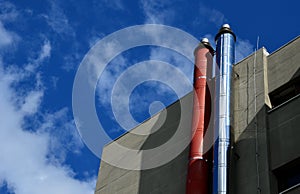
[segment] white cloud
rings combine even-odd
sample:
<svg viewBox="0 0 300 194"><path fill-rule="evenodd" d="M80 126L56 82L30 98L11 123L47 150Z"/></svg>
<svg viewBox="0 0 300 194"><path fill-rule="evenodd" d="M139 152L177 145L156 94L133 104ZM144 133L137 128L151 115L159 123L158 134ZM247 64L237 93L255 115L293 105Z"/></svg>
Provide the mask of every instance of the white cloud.
<svg viewBox="0 0 300 194"><path fill-rule="evenodd" d="M77 69L80 63L80 61L82 58L81 54L77 53L79 52L75 52L70 55L66 55L64 58L64 62L61 68L64 70L68 72L72 70Z"/></svg>
<svg viewBox="0 0 300 194"><path fill-rule="evenodd" d="M51 140L56 138L48 131L53 130L57 127L55 123L63 117L65 110L54 114L48 114L42 128L49 130L33 129L31 132L23 130L24 118L34 114L42 114L38 110L40 102L42 99L43 91L34 89L28 92L28 95L19 94L12 86L15 82L19 81L19 77L4 70L1 63L0 70L0 108L0 124L0 180L4 181L18 194L38 194L42 193L71 194L93 193L94 181L89 180L85 181L81 181L74 178L75 174L70 167L63 165L62 160L54 161L50 159L51 154ZM14 99L21 99L25 97L25 102L20 110ZM66 125L60 130L66 130ZM58 139L58 143L62 139ZM65 135L61 137L67 137Z"/></svg>
<svg viewBox="0 0 300 194"><path fill-rule="evenodd" d="M10 31L5 28L5 24L11 22L15 20L19 14L16 9L14 5L9 2L3 1L1 2L0 3L0 49L6 48L8 46L12 46L16 44L20 39L18 35L13 32ZM5 49L6 52L9 49Z"/></svg>
<svg viewBox="0 0 300 194"><path fill-rule="evenodd" d="M125 9L124 4L122 1L123 0L104 0L105 4L109 7L113 9L119 10L123 10Z"/></svg>
<svg viewBox="0 0 300 194"><path fill-rule="evenodd" d="M43 44L42 49L39 55L38 60L41 61L42 61L46 58L50 57L51 47L49 40L45 40L44 42L44 46Z"/></svg>
<svg viewBox="0 0 300 194"><path fill-rule="evenodd" d="M97 87L98 100L106 105L110 104L111 96L111 92L114 84L120 74L129 67L127 59L120 55L113 60L113 61L104 72L101 76L99 80L98 89ZM162 2L157 0L153 1L145 0L141 0L140 3L145 15L145 23L165 23L173 19L174 19L175 14L174 10L171 9L172 3L171 1L166 1ZM162 59L162 61L179 64L178 66L184 73L189 74L192 72L192 67L186 63L183 59L183 57L179 57L170 51L166 51L166 49L152 48L149 54L149 59ZM114 42L110 42L105 48L102 52L103 58L105 58L113 52L115 47ZM151 31L151 32L147 29L146 33L148 33L156 39L161 39L160 36L159 31ZM161 93L169 91L165 86L157 84L157 88ZM140 104L145 101L145 99L139 98L134 98L139 100ZM182 45L177 45L181 47L185 47L186 46L183 42ZM164 73L164 74L160 76L168 77L168 75ZM165 42L174 40L165 40L160 40ZM140 97L149 98L140 94ZM94 44L94 37L92 40ZM97 71L91 71L92 73ZM185 48L190 49L191 48Z"/></svg>
<svg viewBox="0 0 300 194"><path fill-rule="evenodd" d="M145 15L145 23L161 23L159 24L167 23L172 20L174 19L176 13L175 12L172 8L171 10L172 1L168 1L150 0L141 0L141 5Z"/></svg>
<svg viewBox="0 0 300 194"><path fill-rule="evenodd" d="M240 61L249 55L254 52L254 47L250 42L250 41L245 39L237 38L236 47L236 58L235 56L236 60L235 59L236 63Z"/></svg>
<svg viewBox="0 0 300 194"><path fill-rule="evenodd" d="M21 110L27 114L31 114L36 113L40 104L41 100L41 99L43 96L43 91L39 90L35 91L32 91L26 96L24 100L24 104L22 105Z"/></svg>
<svg viewBox="0 0 300 194"><path fill-rule="evenodd" d="M7 1L1 1L0 4L0 19L1 21L5 21L10 22L8 21L13 21L17 18L19 14L14 5L11 3Z"/></svg>
<svg viewBox="0 0 300 194"><path fill-rule="evenodd" d="M151 87L156 89L151 92L147 92L148 96L144 92L138 93L132 93L132 91L135 87L140 85L147 81L152 80L156 81L159 80L168 85L170 85L166 82L175 81L171 83L176 83L176 80L170 79L175 77L175 72L170 72L172 76L163 76L166 66L163 67L156 65L152 62L147 62L149 63L139 64L132 66L121 75L119 79L115 84L114 89L112 95L112 108L117 121L125 129L129 130L137 125L139 123L133 120L129 108L130 106L133 107L133 112L139 112L134 109L144 109L142 111L148 110L147 109L146 105L154 101L156 92L162 94L166 92L166 88L162 87L160 88L158 83L153 83L153 87ZM162 91L156 91L160 89Z"/></svg>
<svg viewBox="0 0 300 194"><path fill-rule="evenodd" d="M145 17L145 23L155 23L164 24L176 19L175 11L172 7L173 1L164 1L164 2L157 0L152 1L150 0L141 0L142 7L144 11ZM165 62L170 64L176 67L185 74L188 79L192 82L193 65L190 63L183 57L173 51L161 48L151 48L150 54L149 56L149 60L157 60ZM165 37L161 38L160 32L156 31L150 31L152 32L146 31L150 34L157 39L162 39L156 42L168 42L168 41L172 42L175 40L169 40ZM167 91L171 91L164 85L157 84L157 88L159 92L163 93ZM183 47L186 53L194 50L189 47L183 41L182 44L177 46ZM186 93L192 90L192 88L182 88L182 92L180 92L179 97L183 97ZM161 77L171 79L171 76L170 76L162 70ZM175 79L171 81L176 81Z"/></svg>
<svg viewBox="0 0 300 194"><path fill-rule="evenodd" d="M74 30L69 23L69 21L64 12L59 6L57 2L52 2L51 0L51 7L48 15L42 15L46 20L49 26L57 33L61 35L75 36L75 32Z"/></svg>
<svg viewBox="0 0 300 194"><path fill-rule="evenodd" d="M206 22L208 21L212 23L216 26L219 27L226 22L227 22L227 20L224 15L224 14L217 10L212 8L207 7L207 6L202 3L201 2L199 9L200 18L198 18L202 23L204 22L208 23ZM200 19L201 17L201 21Z"/></svg>
<svg viewBox="0 0 300 194"><path fill-rule="evenodd" d="M43 99L44 91L41 75L37 70L39 66L45 60L51 56L51 43L46 39L34 59L29 59L30 64L26 65L24 69L12 66L5 65L0 60L0 124L0 186L7 186L9 190L17 194L38 194L42 193L49 194L92 194L95 186L95 178L93 177L88 180L80 180L75 178L76 173L68 166L64 164L66 153L71 151L79 154L83 145L72 121L66 117L67 111L64 109L55 113L42 113L40 105ZM7 31L0 20L0 46L10 46L16 42L16 36L13 32ZM17 85L22 82L31 82L29 89ZM26 119L31 118L30 124Z"/></svg>
<svg viewBox="0 0 300 194"><path fill-rule="evenodd" d="M128 67L128 62L124 57L123 55L119 55L113 60L102 74L100 77L99 82L99 83L97 86L97 92L98 100L106 106L110 104L111 96L112 89L114 84L118 77L126 68L127 65Z"/></svg>
<svg viewBox="0 0 300 194"><path fill-rule="evenodd" d="M4 27L2 22L0 20L0 48L5 47L3 46L7 46L13 43L14 38L14 34L5 29L5 27Z"/></svg>
<svg viewBox="0 0 300 194"><path fill-rule="evenodd" d="M69 110L66 108L64 108L54 113L44 115L44 121L39 128L39 132L40 131L48 133L52 137L49 141L49 153L48 155L51 161L55 162L56 161L62 162L65 161L66 156L69 151L76 154L81 154L81 149L84 145L78 132L76 128L75 124L73 120L69 120L67 116L69 114Z"/></svg>
<svg viewBox="0 0 300 194"><path fill-rule="evenodd" d="M29 59L30 62L26 65L25 69L30 72L33 73L46 59L51 57L51 45L49 40L45 39L40 51L38 54L37 58L33 59Z"/></svg>
<svg viewBox="0 0 300 194"><path fill-rule="evenodd" d="M235 63L237 63L254 52L254 47L249 40L240 38L241 37L237 37L237 39L235 47ZM204 37L208 38L210 43L215 50L215 47L214 36L210 34L206 34ZM215 65L215 59L214 61L214 67Z"/></svg>
<svg viewBox="0 0 300 194"><path fill-rule="evenodd" d="M111 101L112 90L117 79L121 74L127 70L127 68L134 64L128 64L128 60L121 55L118 55L100 77L98 87L97 89L98 99L104 105L110 105ZM145 15L145 23L161 23L161 24L169 22L174 19L175 14L174 10L171 9L172 3L171 1L157 1L141 0L141 5ZM192 63L189 63L187 59L173 51L165 49L151 47L148 59L151 60L159 60L170 64L178 68L191 82L192 78L193 67ZM155 92L151 96L147 96L143 93L136 93L130 96L130 102L127 107L131 106L134 112L143 108L147 109L146 105L154 101L156 94L163 94L170 97L169 103L172 103L174 99L174 95L171 96L169 92L171 91L169 87L158 82L150 82L151 88L155 88ZM133 71L132 76L127 77L133 84L135 81L140 79L141 74L147 74L151 77L159 77L169 83L176 83L179 79L166 73L164 69L145 69L141 70L139 67L139 71L135 72ZM123 95L129 89L128 85L120 86L124 91L124 93L118 96L118 100L112 105L117 108L118 112L117 114L123 117L114 118L120 123L127 123L124 125L133 127L137 124L128 120L128 111L122 108L127 101L129 96ZM162 42L171 44L174 40L172 38L162 37L161 32L154 29L146 28L145 32L155 39L156 42ZM110 55L110 53L114 51L114 42L110 42L102 52L103 58ZM193 89L188 86L180 88L178 93L178 97L182 97ZM186 53L193 52L193 48L190 48L188 42L183 42L179 45L173 45L178 47L186 49ZM153 72L157 75L152 75ZM92 73L97 71L91 71Z"/></svg>
<svg viewBox="0 0 300 194"><path fill-rule="evenodd" d="M217 26L221 26L226 21L225 17L220 11L213 9L209 12L211 12L209 15L209 21L217 25Z"/></svg>
<svg viewBox="0 0 300 194"><path fill-rule="evenodd" d="M170 64L176 67L181 71L184 73L191 83L192 83L192 79L193 71L194 68L193 63L189 62L188 59L187 59L174 51L165 49L163 48L152 48L151 51L149 58L151 60L159 60ZM186 48L186 52L193 52L193 49L189 48ZM170 76L166 73L164 72L163 71L161 76Z"/></svg>
<svg viewBox="0 0 300 194"><path fill-rule="evenodd" d="M111 98L111 94L113 86L122 72L126 71L129 66L127 60L123 57L119 56L113 65L111 65L113 69L107 68L100 78L97 91L99 101L105 105L109 105ZM172 65L180 70L192 84L194 64L173 51L162 48L152 47L149 54L149 60L158 60ZM157 23L164 24L176 18L174 15L174 10L170 9L172 4L171 1L162 2L158 1L141 0L141 5L145 15L145 23ZM217 10L209 8L203 5L200 5L199 12L203 20L198 20L203 23L197 25L202 26L202 24L212 24L218 28L227 20L224 14ZM133 82L140 77L142 72L151 76L152 72L158 73L160 78L168 83L177 83L179 79L169 75L164 69L158 69L145 69L144 70L138 69L138 71L132 73L132 76L126 77ZM131 122L128 118L128 108L122 108L124 103L127 103L129 97L125 95L128 85L121 86L122 91L116 95L118 99L114 105L119 112L119 115L123 116L120 121L124 123ZM132 110L144 108L155 98L155 93L151 96L147 96L142 93L136 93L130 96L130 104L127 105L131 106ZM239 38L237 42L236 57L238 61L248 55L253 47L250 42ZM151 87L155 88L156 92L170 98L170 104L174 99L170 92L170 88L165 85L153 82L151 82ZM150 34L155 37L156 41L165 43L169 41L175 41L161 36L159 31L150 31L148 30L144 32ZM177 93L179 98L182 97L192 90L192 86L181 87L181 90ZM179 45L186 53L192 53L195 48L190 48L190 44L183 43ZM107 45L106 50L102 52L103 58L114 50L114 46L112 41L111 45ZM203 37L207 37L211 42L213 47L215 47L214 42L214 35L210 34L207 34ZM133 126L137 123L132 124L125 125L129 126Z"/></svg>
<svg viewBox="0 0 300 194"><path fill-rule="evenodd" d="M220 28L223 24L228 22L228 20L223 13L215 9L211 8L208 7L201 3L200 7L199 12L201 16L202 20L198 21L199 22L205 23L206 21L207 20L212 23L218 28ZM245 39L243 39L237 36L236 47L235 63L239 62L241 60L249 55L254 51L254 47L249 40ZM210 34L208 34L204 36L204 37L208 38L212 46L215 48L215 45L214 36ZM197 24L200 25L200 23Z"/></svg>

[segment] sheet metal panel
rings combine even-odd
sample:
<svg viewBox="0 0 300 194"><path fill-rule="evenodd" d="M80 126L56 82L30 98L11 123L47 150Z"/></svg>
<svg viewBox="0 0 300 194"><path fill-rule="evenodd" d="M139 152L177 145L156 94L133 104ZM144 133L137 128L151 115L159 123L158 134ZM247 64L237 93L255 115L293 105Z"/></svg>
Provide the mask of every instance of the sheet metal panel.
<svg viewBox="0 0 300 194"><path fill-rule="evenodd" d="M235 55L235 40L236 38L234 34L231 30L229 26L225 24L220 30L216 37L216 71L215 78L216 82L215 93L215 136L216 140L214 146L214 156L213 179L213 194L228 194L228 171L229 163L230 129L230 104L231 94L230 96L232 67L234 63Z"/></svg>
<svg viewBox="0 0 300 194"><path fill-rule="evenodd" d="M211 102L208 96L209 91L207 85L207 74L209 77L212 73L213 57L214 52L207 39L203 39L199 45L195 50L194 54L195 54L194 82L194 96L193 119L192 138L190 148L190 155L188 171L187 183L186 194L209 194L211 191L211 185L210 176L212 159L205 152L203 143L205 132L206 132L207 122L209 122L210 115L208 116L205 114L210 114L210 106Z"/></svg>

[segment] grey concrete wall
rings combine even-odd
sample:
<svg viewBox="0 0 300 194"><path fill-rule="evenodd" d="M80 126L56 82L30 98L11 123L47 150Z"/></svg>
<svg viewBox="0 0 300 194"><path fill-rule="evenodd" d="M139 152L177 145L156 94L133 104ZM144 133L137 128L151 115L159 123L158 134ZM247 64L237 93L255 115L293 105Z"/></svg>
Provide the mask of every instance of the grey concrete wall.
<svg viewBox="0 0 300 194"><path fill-rule="evenodd" d="M242 194L250 194L257 193L258 189L260 189L262 193L266 194L270 193L269 165L268 162L267 129L266 115L267 105L270 105L270 101L268 97L267 66L267 56L268 54L264 48L263 48L234 66L233 71L234 71L232 96L233 94L233 101L231 110L233 115L232 134L232 144L230 170L230 193Z"/></svg>
<svg viewBox="0 0 300 194"><path fill-rule="evenodd" d="M296 137L300 137L299 126L299 113L300 109L294 107L300 107L299 102L294 100L290 105L286 105L273 112L268 115L268 110L272 107L268 94L288 82L295 77L299 75L300 61L299 48L300 50L300 39L299 37L277 51L269 55L265 49L261 49L234 66L233 84L233 95L232 112L233 116L232 137L232 150L230 174L231 176L230 185L231 193L241 193L245 194L257 193L258 188L263 193L277 193L277 180L273 170L283 165L300 156L299 141Z"/></svg>
<svg viewBox="0 0 300 194"><path fill-rule="evenodd" d="M95 194L129 193L131 194L138 193L142 194L155 193L164 193L180 194L185 193L186 180L188 160L189 148L188 145L175 159L161 166L146 170L128 170L115 167L101 160L101 162ZM191 133L192 105L193 97L192 92L186 96L152 118L146 121L131 131L131 133L127 133L116 140L117 143L131 149L144 150L153 148L161 145L168 141L174 134L176 130L182 130L182 137L189 140ZM163 155L167 155L169 150L164 150L148 158L142 155L142 163L136 165L145 166L149 160L160 160ZM107 154L116 155L116 160L122 162L121 159L127 156L121 156L117 153L110 150L111 144L108 144L103 151L103 155ZM149 135L137 135L133 133L138 131L141 132L154 132ZM183 140L179 140L175 142L174 147L178 144ZM158 120L155 124L151 123L154 119Z"/></svg>
<svg viewBox="0 0 300 194"><path fill-rule="evenodd" d="M274 170L286 164L299 157L300 157L300 113L300 96L292 100L280 107L269 113L268 116L269 133L271 164L271 169Z"/></svg>
<svg viewBox="0 0 300 194"><path fill-rule="evenodd" d="M292 160L300 156L299 130L300 122L299 113L300 102L299 98L273 111L268 113L272 106L268 94L289 81L299 74L300 60L300 38L298 37L289 44L284 46L279 50L269 55L264 47L234 66L233 70L232 87L231 116L232 124L231 129L232 143L230 167L230 194L251 194L259 192L264 194L277 193L277 180L273 171ZM138 171L121 169L102 161L100 168L96 191L95 194L128 193L164 193L180 194L185 192L189 147L179 154L175 159L164 165L153 169ZM182 137L190 138L192 111L192 92L182 99L181 103L185 110L181 113L179 101L149 120L137 127L132 131L153 131L151 122L158 119L157 126L161 125L157 131L150 135L145 136L128 133L115 141L119 144L132 149L150 149L162 144L172 137L181 117L184 121ZM121 162L127 156L112 151L110 144L103 149L103 154L111 154L115 157L115 161ZM149 158L142 156L141 166L146 165L148 161L152 159L157 160L169 151L165 150ZM164 121L166 111L168 115Z"/></svg>
<svg viewBox="0 0 300 194"><path fill-rule="evenodd" d="M299 36L293 40L288 44L287 44L273 53L268 57L268 61L269 67L268 65L269 87L269 92L271 92L283 85L289 81L294 77L298 75L300 75L300 54L299 50L300 46L300 36Z"/></svg>

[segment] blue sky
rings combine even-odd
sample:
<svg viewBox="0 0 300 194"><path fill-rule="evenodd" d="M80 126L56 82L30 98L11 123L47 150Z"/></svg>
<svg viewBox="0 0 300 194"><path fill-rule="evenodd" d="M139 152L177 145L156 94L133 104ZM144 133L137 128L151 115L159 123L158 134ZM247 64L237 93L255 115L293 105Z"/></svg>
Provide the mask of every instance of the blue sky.
<svg viewBox="0 0 300 194"><path fill-rule="evenodd" d="M77 131L72 111L72 95L73 83L77 69L86 54L95 43L111 33L129 26L154 23L172 26L180 29L199 39L205 36L212 41L220 26L224 23L229 23L237 35L236 60L239 60L253 52L259 35L259 47L265 46L270 53L299 35L300 28L299 23L300 14L298 10L300 2L296 1L291 1L287 3L260 1L200 1L192 0L188 2L183 0L167 1L149 0L132 1L110 0L89 1L81 0L51 1L0 1L0 141L0 193L33 194L45 193L54 194L86 194L93 193L100 160L85 145ZM113 113L110 98L114 82L129 67L136 63L146 60L160 60L171 64L180 69L192 81L193 64L187 61L182 55L167 49L154 46L145 46L130 49L119 55L108 64L106 71L99 77L95 98L97 113L104 128L111 138L115 138L124 132ZM138 85L131 93L128 106L133 118L137 121L141 122L162 108L175 101L179 96L171 88L164 84L152 80ZM180 92L179 97L192 90L187 86Z"/></svg>

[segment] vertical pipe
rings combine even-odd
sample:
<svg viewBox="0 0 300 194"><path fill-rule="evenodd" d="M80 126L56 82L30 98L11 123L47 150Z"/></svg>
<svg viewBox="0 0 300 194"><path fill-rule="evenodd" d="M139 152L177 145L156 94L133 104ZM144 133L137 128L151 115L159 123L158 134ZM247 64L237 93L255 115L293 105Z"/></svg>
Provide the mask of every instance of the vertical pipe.
<svg viewBox="0 0 300 194"><path fill-rule="evenodd" d="M204 102L208 99L209 91L206 86L207 66L212 67L214 50L209 43L208 39L204 38L196 49L194 53L195 57L194 80L194 99L193 118L192 139L190 149L190 157L189 162L187 183L186 194L208 194L210 190L210 186L209 175L210 167L209 162L211 162L204 153L203 148L203 139L206 129L207 125L206 123L209 117L205 115L210 107L210 102L207 106Z"/></svg>
<svg viewBox="0 0 300 194"><path fill-rule="evenodd" d="M214 145L214 156L213 179L213 194L228 194L228 174L230 134L230 100L231 78L232 66L234 62L235 56L235 45L236 37L228 24L224 24L217 34L215 38L216 44L216 71L215 78L216 82L215 89L215 129L216 141Z"/></svg>

